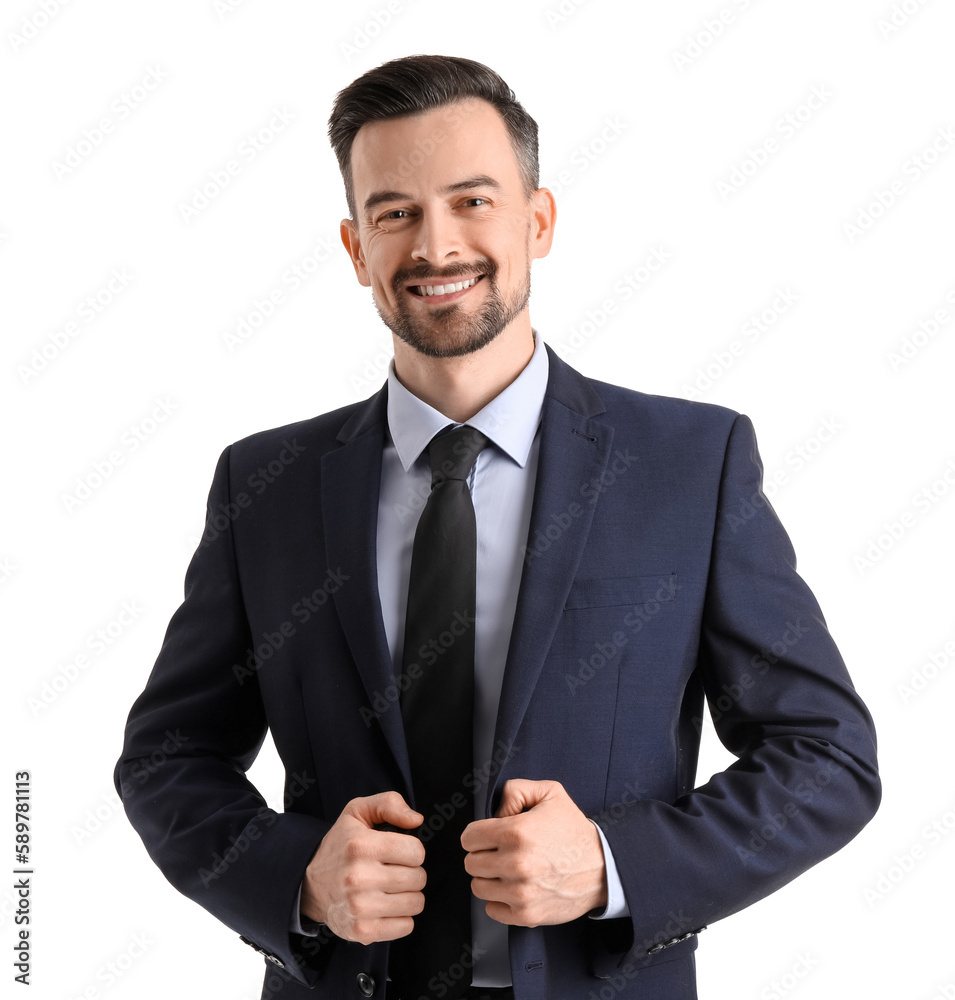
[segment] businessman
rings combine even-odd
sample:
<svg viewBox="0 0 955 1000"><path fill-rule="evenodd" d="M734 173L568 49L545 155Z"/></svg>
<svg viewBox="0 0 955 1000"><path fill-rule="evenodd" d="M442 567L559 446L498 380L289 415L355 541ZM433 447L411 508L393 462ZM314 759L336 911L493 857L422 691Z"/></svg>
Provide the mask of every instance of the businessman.
<svg viewBox="0 0 955 1000"><path fill-rule="evenodd" d="M416 55L372 69L338 94L328 129L343 175L349 215L340 225L344 246L394 340L394 359L382 390L363 402L238 441L223 452L212 480L205 533L187 572L185 593L144 691L131 710L115 783L148 851L173 885L221 919L268 960L262 997L506 998L552 1000L604 997L680 1000L696 997L694 954L700 930L769 894L849 841L874 814L880 799L874 730L761 485L762 469L750 420L726 408L645 394L586 378L553 355L531 324L528 305L532 262L550 251L557 214L553 195L538 182L536 125L496 73L469 59ZM285 803L273 810L245 776L269 728L286 770ZM695 774L704 701L735 764L698 786Z"/></svg>

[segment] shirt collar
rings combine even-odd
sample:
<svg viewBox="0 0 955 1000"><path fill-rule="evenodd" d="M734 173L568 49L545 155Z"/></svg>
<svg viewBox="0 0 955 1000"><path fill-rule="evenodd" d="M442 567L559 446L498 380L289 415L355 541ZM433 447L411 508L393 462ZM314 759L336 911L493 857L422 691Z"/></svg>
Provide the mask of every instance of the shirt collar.
<svg viewBox="0 0 955 1000"><path fill-rule="evenodd" d="M468 425L476 428L520 466L524 468L540 422L549 369L547 354L542 341L535 331L535 350L530 360L517 378L468 421ZM398 381L393 359L389 366L387 412L388 428L403 468L408 471L435 435L453 421L413 394Z"/></svg>

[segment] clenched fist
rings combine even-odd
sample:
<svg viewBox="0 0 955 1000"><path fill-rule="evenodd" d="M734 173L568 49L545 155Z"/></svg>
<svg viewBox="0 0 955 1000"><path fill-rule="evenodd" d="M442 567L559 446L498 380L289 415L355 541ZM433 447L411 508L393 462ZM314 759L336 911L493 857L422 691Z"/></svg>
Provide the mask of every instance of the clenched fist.
<svg viewBox="0 0 955 1000"><path fill-rule="evenodd" d="M363 944L396 939L410 934L414 926L413 917L423 911L426 876L422 866L425 855L424 846L417 838L406 834L375 829L378 823L409 830L419 827L425 817L410 808L398 792L390 791L351 800L323 839L307 868L302 886L301 913L306 917L325 924L338 937Z"/></svg>

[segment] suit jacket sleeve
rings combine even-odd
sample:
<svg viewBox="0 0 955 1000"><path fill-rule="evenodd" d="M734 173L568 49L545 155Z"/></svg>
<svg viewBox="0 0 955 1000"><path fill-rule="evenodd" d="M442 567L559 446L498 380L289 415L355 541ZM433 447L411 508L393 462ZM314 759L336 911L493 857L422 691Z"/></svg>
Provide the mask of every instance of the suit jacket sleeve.
<svg viewBox="0 0 955 1000"><path fill-rule="evenodd" d="M229 485L230 449L223 451L209 495L205 532L186 574L184 600L170 623L158 658L144 690L130 711L122 754L113 777L129 818L155 862L174 886L242 935L250 944L301 981L315 982L316 945L289 932L289 919L306 866L331 824L292 808L280 814L271 808L245 775L261 746L268 727L255 671L244 669L252 642L236 568L232 535L234 507ZM286 789L286 804L302 791Z"/></svg>
<svg viewBox="0 0 955 1000"><path fill-rule="evenodd" d="M751 421L738 415L727 438L698 649L698 672L720 740L739 759L731 766L673 802L646 800L631 802L593 817L607 837L627 896L633 939L622 941L625 961L643 958L769 894L847 843L874 814L880 800L874 724L853 686L812 593L796 572L792 545L761 489L762 469Z"/></svg>

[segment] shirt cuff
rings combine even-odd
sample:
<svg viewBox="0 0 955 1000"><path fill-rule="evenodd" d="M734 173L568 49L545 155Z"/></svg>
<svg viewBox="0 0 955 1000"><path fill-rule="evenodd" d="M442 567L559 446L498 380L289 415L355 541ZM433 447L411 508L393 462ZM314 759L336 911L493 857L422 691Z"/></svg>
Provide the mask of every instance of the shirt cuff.
<svg viewBox="0 0 955 1000"><path fill-rule="evenodd" d="M604 857L607 879L607 905L602 912L590 914L591 919L610 919L628 916L629 910L624 891L612 853L603 831L595 822L594 824L599 835Z"/></svg>
<svg viewBox="0 0 955 1000"><path fill-rule="evenodd" d="M300 885L295 899L289 925L290 932L305 936L312 937L318 936L322 924L301 915L300 911L301 899L301 885Z"/></svg>

